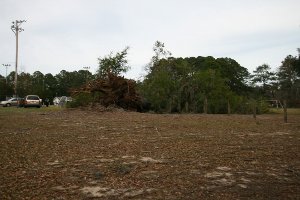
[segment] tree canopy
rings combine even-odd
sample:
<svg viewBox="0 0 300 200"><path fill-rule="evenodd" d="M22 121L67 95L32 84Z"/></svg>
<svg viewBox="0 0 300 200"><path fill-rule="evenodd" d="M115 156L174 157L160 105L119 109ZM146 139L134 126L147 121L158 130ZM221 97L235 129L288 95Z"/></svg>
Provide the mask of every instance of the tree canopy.
<svg viewBox="0 0 300 200"><path fill-rule="evenodd" d="M99 64L99 68L97 71L97 77L102 78L103 78L107 77L108 73L111 73L115 75L119 75L128 71L130 67L129 67L127 58L126 58L128 53L129 47L125 47L125 49L120 52L118 52L115 54L112 53L112 51L109 55L102 57L104 58L98 58Z"/></svg>
<svg viewBox="0 0 300 200"><path fill-rule="evenodd" d="M164 42L156 41L153 47L153 55L146 68L147 73L142 81L139 82L139 91L144 100L151 104L151 109L157 112L191 112L224 113L230 110L233 112L245 112L248 108L245 107L251 99L267 100L274 99L278 100L287 99L289 106L300 106L300 48L297 56L287 55L276 71L272 71L272 68L267 64L258 65L251 75L246 68L242 66L235 60L231 58L215 58L211 56L185 57L172 57L171 51L166 50ZM106 79L109 73L114 75L119 76L128 71L130 68L127 58L129 47L125 47L122 51L102 57L98 58L99 63L99 67L95 75L87 70L81 70L70 72L62 69L57 75L47 74L37 71L32 74L23 72L18 75L18 79L17 96L23 96L30 94L36 94L43 98L47 98L51 99L56 96L69 96L71 89L80 87L88 82L97 78ZM2 101L5 97L14 95L14 72L12 72L5 77L0 76L0 98Z"/></svg>

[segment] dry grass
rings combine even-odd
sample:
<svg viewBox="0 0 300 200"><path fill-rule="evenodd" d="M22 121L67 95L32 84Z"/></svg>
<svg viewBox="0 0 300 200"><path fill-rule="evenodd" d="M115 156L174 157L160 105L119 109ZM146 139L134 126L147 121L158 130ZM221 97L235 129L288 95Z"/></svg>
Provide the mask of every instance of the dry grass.
<svg viewBox="0 0 300 200"><path fill-rule="evenodd" d="M298 108L288 108L287 111L288 114L293 115L300 115L300 109ZM283 114L283 110L282 108L276 109L277 108L272 108L271 110L270 108L270 113L275 114Z"/></svg>
<svg viewBox="0 0 300 200"><path fill-rule="evenodd" d="M284 124L281 115L259 115L255 121L251 116L243 115L198 115L194 114L178 115L167 115L145 114L129 112L96 112L79 110L49 109L45 108L37 109L0 108L0 193L1 199L87 199L91 198L110 199L267 199L296 199L300 197L300 150L300 115L288 115L289 123Z"/></svg>

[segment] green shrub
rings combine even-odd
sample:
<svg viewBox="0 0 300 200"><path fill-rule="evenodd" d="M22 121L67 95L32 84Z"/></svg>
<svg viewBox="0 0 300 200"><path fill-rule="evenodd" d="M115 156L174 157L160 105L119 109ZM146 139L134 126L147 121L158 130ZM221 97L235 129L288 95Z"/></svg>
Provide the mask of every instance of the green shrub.
<svg viewBox="0 0 300 200"><path fill-rule="evenodd" d="M269 111L269 106L267 102L263 100L260 100L257 105L257 113L260 114L268 113Z"/></svg>
<svg viewBox="0 0 300 200"><path fill-rule="evenodd" d="M92 94L88 93L80 93L74 96L72 101L67 103L67 107L70 108L74 108L82 106L87 106L94 101L92 100L94 99Z"/></svg>

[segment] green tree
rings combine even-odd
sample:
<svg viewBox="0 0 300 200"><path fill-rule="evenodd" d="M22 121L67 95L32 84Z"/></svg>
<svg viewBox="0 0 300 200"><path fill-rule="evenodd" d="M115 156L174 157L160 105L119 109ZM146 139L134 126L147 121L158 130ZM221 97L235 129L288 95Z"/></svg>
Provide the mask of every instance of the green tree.
<svg viewBox="0 0 300 200"><path fill-rule="evenodd" d="M259 66L253 71L253 75L251 75L252 80L251 78L252 83L257 85L257 86L261 92L261 95L265 96L268 98L273 98L274 96L273 91L274 87L274 81L276 80L275 73L270 71L271 69L269 65L265 64Z"/></svg>
<svg viewBox="0 0 300 200"><path fill-rule="evenodd" d="M268 85L269 82L274 80L275 78L275 74L274 72L270 72L271 68L270 67L268 64L264 64L259 66L253 72L252 78L252 82L257 83L259 83L263 85L263 89L264 88Z"/></svg>
<svg viewBox="0 0 300 200"><path fill-rule="evenodd" d="M102 57L104 58L98 58L99 63L99 67L97 71L97 77L102 78L106 78L109 73L113 73L113 74L118 76L119 75L122 73L126 73L129 69L130 68L128 64L127 56L129 48L130 47L126 47L124 50L115 54L112 53L112 51L109 55Z"/></svg>
<svg viewBox="0 0 300 200"><path fill-rule="evenodd" d="M229 86L226 85L226 79L222 78L220 72L213 69L208 69L206 70L202 70L195 73L192 79L194 82L195 93L195 97L197 101L197 106L199 111L213 113L227 113L227 102L231 99L232 93L230 90ZM209 105L205 109L206 103Z"/></svg>
<svg viewBox="0 0 300 200"><path fill-rule="evenodd" d="M43 87L45 86L44 81L44 75L43 73L39 71L35 71L32 76L32 93L38 95L42 98L44 97L45 88Z"/></svg>
<svg viewBox="0 0 300 200"><path fill-rule="evenodd" d="M156 72L155 76L151 77L150 79L144 80L143 88L143 92L142 92L147 99L148 100L152 103L153 109L158 112L164 111L168 111L169 105L170 96L172 95L172 79L168 71L162 68L162 69Z"/></svg>
<svg viewBox="0 0 300 200"><path fill-rule="evenodd" d="M6 85L5 90L5 96L10 97L14 95L14 84L15 72L13 71L9 73L7 77L7 83L4 85Z"/></svg>
<svg viewBox="0 0 300 200"><path fill-rule="evenodd" d="M22 72L22 73L18 75L18 86L17 84L18 95L21 97L23 97L29 94L32 94L33 92L32 76L28 73Z"/></svg>
<svg viewBox="0 0 300 200"><path fill-rule="evenodd" d="M86 74L85 70L81 70L77 71L69 72L68 74L70 81L70 88L76 88L81 86L86 83Z"/></svg>
<svg viewBox="0 0 300 200"><path fill-rule="evenodd" d="M81 85L93 79L94 78L92 74L89 70L80 70L77 72L78 80L78 81L80 84Z"/></svg>
<svg viewBox="0 0 300 200"><path fill-rule="evenodd" d="M153 46L153 50L154 54L151 59L149 63L146 65L145 69L149 76L150 75L151 77L152 72L156 70L156 66L157 68L159 65L159 61L162 59L167 59L172 54L167 50L165 48L165 44L159 41L156 41Z"/></svg>
<svg viewBox="0 0 300 200"><path fill-rule="evenodd" d="M296 73L297 71L299 78L300 76L300 48L297 49L298 53L298 58L296 59L295 68L294 66Z"/></svg>
<svg viewBox="0 0 300 200"><path fill-rule="evenodd" d="M230 105L233 112L241 110L237 105L243 100L238 96L248 95L250 88L247 84L249 77L249 73L246 68L239 65L235 60L228 58L220 58L216 59L212 56L204 57L177 58L169 57L168 51L164 49L164 43L158 42L153 46L154 54L148 67L148 72L141 86L141 92L145 98L151 102L155 111L162 112L169 112L175 110L179 112L204 112L204 109L211 113L226 113Z"/></svg>
<svg viewBox="0 0 300 200"><path fill-rule="evenodd" d="M237 62L233 59L229 58L218 58L216 60L219 65L219 69L218 69L220 72L222 77L226 79L226 83L234 93L241 95L246 95L250 90L250 89L247 84L247 82L250 78L250 74L247 69L243 67Z"/></svg>
<svg viewBox="0 0 300 200"><path fill-rule="evenodd" d="M146 70L148 73L140 87L140 92L147 100L151 102L152 108L157 112L171 112L173 105L176 104L176 88L173 88L176 86L177 82L174 71L174 66L171 59L165 59L172 54L169 51L165 50L165 46L163 42L156 41L153 47L154 54L150 62L146 67Z"/></svg>
<svg viewBox="0 0 300 200"><path fill-rule="evenodd" d="M279 68L277 73L278 77L279 85L281 93L281 97L289 100L291 106L295 100L299 99L300 80L296 70L295 71L295 66L297 62L297 58L293 56L289 55L284 60Z"/></svg>
<svg viewBox="0 0 300 200"><path fill-rule="evenodd" d="M44 75L44 87L45 91L44 95L46 96L43 97L44 99L47 98L52 102L54 97L56 96L57 90L58 89L57 86L58 86L57 79L50 73L48 73Z"/></svg>
<svg viewBox="0 0 300 200"><path fill-rule="evenodd" d="M153 47L154 55L152 58L152 63L154 64L158 62L160 60L164 58L167 58L171 56L172 55L171 52L165 49L165 44L159 41L156 41Z"/></svg>
<svg viewBox="0 0 300 200"><path fill-rule="evenodd" d="M86 84L87 81L93 79L93 77L91 73L89 71L85 70L81 70L77 71L69 72L65 70L61 70L60 73L55 76L56 82L56 96L69 96L72 89L77 88L85 84Z"/></svg>
<svg viewBox="0 0 300 200"><path fill-rule="evenodd" d="M72 81L70 76L70 72L68 72L65 70L61 70L59 74L55 75L56 80L57 82L57 84L56 89L57 87L56 94L58 96L69 96L69 90L72 86L71 85L71 81Z"/></svg>
<svg viewBox="0 0 300 200"><path fill-rule="evenodd" d="M6 100L4 99L8 96L12 96L14 91L12 86L8 81L7 83L5 77L0 75L0 101L2 100Z"/></svg>

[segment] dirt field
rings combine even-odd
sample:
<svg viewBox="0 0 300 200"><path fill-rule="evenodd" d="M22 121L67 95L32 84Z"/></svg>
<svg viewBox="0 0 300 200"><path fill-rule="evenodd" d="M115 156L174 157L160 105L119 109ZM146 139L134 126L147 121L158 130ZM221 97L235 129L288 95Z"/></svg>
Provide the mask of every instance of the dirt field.
<svg viewBox="0 0 300 200"><path fill-rule="evenodd" d="M137 199L300 199L300 115L289 115L289 123L284 124L282 115L277 114L257 116L256 122L250 115L198 115L194 114L178 115L168 115L146 114L130 112L100 112L76 110L50 110L46 108L37 109L9 108L0 108L0 199Z"/></svg>

